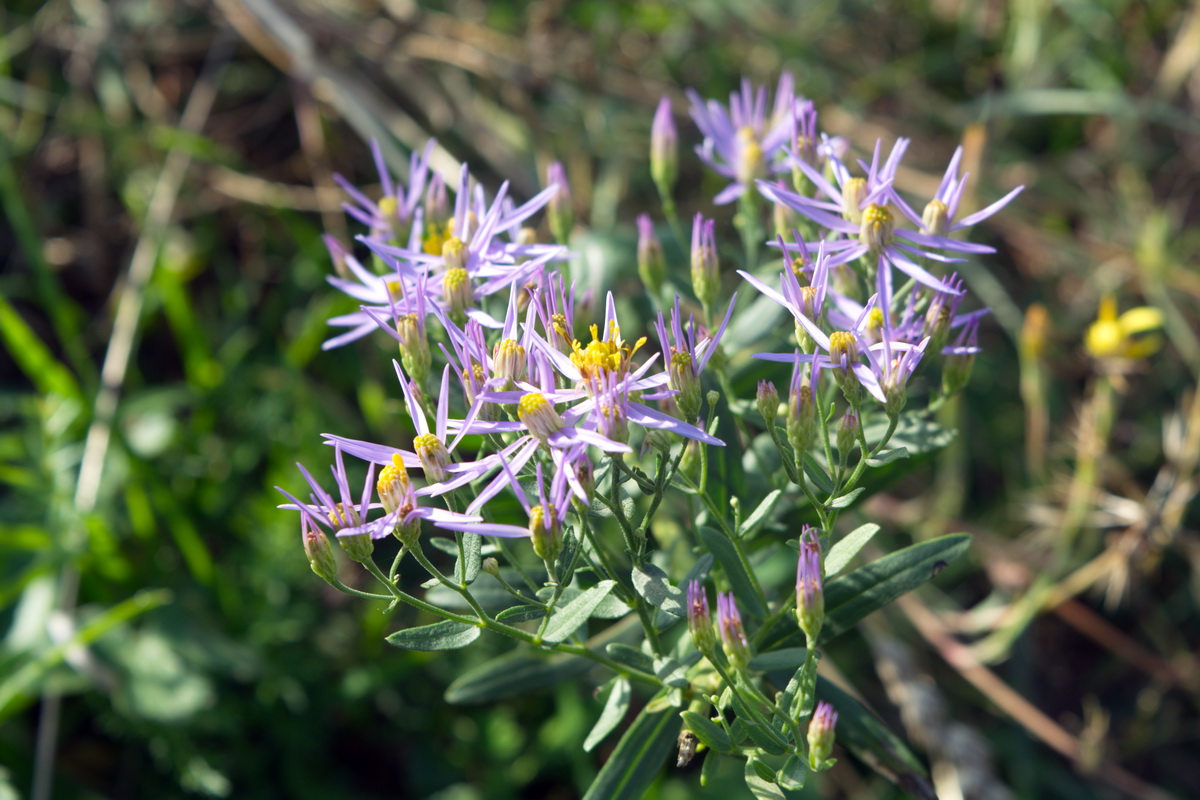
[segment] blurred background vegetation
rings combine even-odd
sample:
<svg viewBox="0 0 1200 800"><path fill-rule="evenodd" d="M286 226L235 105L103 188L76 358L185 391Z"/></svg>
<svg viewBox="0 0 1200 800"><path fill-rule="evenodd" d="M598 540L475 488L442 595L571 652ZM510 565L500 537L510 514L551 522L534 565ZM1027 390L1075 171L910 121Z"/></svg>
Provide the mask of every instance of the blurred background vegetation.
<svg viewBox="0 0 1200 800"><path fill-rule="evenodd" d="M943 411L964 433L937 459L861 511L886 527L889 547L956 529L975 533L974 557L841 642L829 659L887 722L923 749L942 797L1191 797L1198 785L1200 541L1193 499L1200 442L1197 199L1200 194L1200 17L1195 3L1068 0L889 2L371 2L11 0L0 13L0 338L0 797L574 798L616 740L585 754L579 745L601 708L588 684L567 682L497 707L448 707L440 695L454 675L508 646L494 640L452 655L400 653L382 641L402 621L331 591L307 569L294 516L276 511L275 484L298 489L297 460L322 469L321 431L385 439L397 424L397 397L377 339L322 353L326 317L353 306L324 283L331 268L320 234L350 238L333 172L379 193L366 142L376 136L397 171L429 135L438 137L442 170L462 159L492 188L509 178L518 197L532 196L550 160L565 161L579 220L576 245L610 287L633 276L634 213L657 210L647 168L648 129L657 98L671 94L686 146L697 143L681 90L724 98L744 75L771 86L785 69L819 108L823 127L867 151L877 139L914 138L900 188L929 195L956 144L965 145L977 208L1022 182L1026 193L975 234L1000 251L966 278L995 315L966 400ZM1153 304L1166 318L1161 351L1138 363L1096 363L1080 343L1105 294L1124 309ZM847 754L818 787L830 796L885 798L900 792ZM699 790L698 759L653 788L653 797L742 796L740 775ZM719 182L684 157L682 213L706 210ZM740 252L728 217L718 215L731 274Z"/></svg>

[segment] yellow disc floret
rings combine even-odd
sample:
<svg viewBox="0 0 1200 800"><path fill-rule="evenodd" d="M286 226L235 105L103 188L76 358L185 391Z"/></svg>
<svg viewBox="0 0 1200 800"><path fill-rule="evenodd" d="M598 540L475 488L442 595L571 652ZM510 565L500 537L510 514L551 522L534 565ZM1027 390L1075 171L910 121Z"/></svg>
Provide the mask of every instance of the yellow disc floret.
<svg viewBox="0 0 1200 800"><path fill-rule="evenodd" d="M518 404L518 416L533 435L544 441L551 435L564 427L564 421L555 409L553 404L540 393L533 392L523 395Z"/></svg>
<svg viewBox="0 0 1200 800"><path fill-rule="evenodd" d="M570 359L579 370L584 382L588 383L592 378L607 374L626 375L633 354L647 341L644 336L631 347L621 337L619 327L614 320L610 325L608 338L604 340L600 339L598 326L594 325L590 327L592 341L585 347L577 340L573 341Z"/></svg>
<svg viewBox="0 0 1200 800"><path fill-rule="evenodd" d="M858 347L856 339L852 333L845 331L835 331L830 336L830 345L829 349L830 357L836 365L841 365L843 361L852 362L856 361L858 356Z"/></svg>
<svg viewBox="0 0 1200 800"><path fill-rule="evenodd" d="M411 489L411 482L402 458L399 453L394 453L392 459L392 463L382 470L378 479L376 488L381 502L386 512L391 513L401 506L404 502Z"/></svg>
<svg viewBox="0 0 1200 800"><path fill-rule="evenodd" d="M434 483L443 482L447 477L447 468L451 462L451 457L442 441L434 434L426 433L417 436L414 440L414 449L422 465L428 480Z"/></svg>
<svg viewBox="0 0 1200 800"><path fill-rule="evenodd" d="M860 242L873 251L877 251L891 244L894 225L893 215L887 206L883 206L876 204L870 204L862 213L860 229Z"/></svg>

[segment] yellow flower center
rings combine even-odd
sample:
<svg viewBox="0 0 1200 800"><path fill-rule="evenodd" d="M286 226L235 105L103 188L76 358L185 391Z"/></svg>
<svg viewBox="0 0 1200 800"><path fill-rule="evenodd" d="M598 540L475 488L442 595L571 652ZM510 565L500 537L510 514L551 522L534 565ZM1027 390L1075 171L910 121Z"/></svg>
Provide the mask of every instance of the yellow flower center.
<svg viewBox="0 0 1200 800"><path fill-rule="evenodd" d="M621 337L619 328L615 322L610 322L610 337L606 340L600 340L598 325L590 326L592 341L585 347L577 340L573 341L570 359L579 370L585 382L594 376L605 373L615 373L622 376L627 370L632 356L647 340L643 336L631 348Z"/></svg>
<svg viewBox="0 0 1200 800"><path fill-rule="evenodd" d="M856 361L858 354L858 349L856 339L852 333L845 331L835 331L830 336L830 345L829 350L831 359L837 364L841 364L843 357L851 362Z"/></svg>
<svg viewBox="0 0 1200 800"><path fill-rule="evenodd" d="M875 204L870 204L862 213L862 217L860 229L860 242L873 250L888 246L891 242L894 225L893 217L888 207Z"/></svg>
<svg viewBox="0 0 1200 800"><path fill-rule="evenodd" d="M378 207L381 214L384 218L396 217L398 210L398 202L396 197L392 196L385 196L379 200Z"/></svg>
<svg viewBox="0 0 1200 800"><path fill-rule="evenodd" d="M382 470L378 479L376 488L381 502L388 513L394 511L403 501L411 485L410 479L402 458L399 453L394 453L392 459L392 463Z"/></svg>

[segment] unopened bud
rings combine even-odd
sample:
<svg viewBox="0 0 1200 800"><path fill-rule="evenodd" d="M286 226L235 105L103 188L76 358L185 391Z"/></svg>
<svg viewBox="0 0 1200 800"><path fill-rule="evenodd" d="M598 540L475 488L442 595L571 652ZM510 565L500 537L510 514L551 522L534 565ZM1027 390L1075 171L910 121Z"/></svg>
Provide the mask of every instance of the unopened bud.
<svg viewBox="0 0 1200 800"><path fill-rule="evenodd" d="M653 223L649 215L643 214L637 217L639 234L637 250L637 260L638 274L652 296L659 294L666 276L666 263L661 243L655 233Z"/></svg>
<svg viewBox="0 0 1200 800"><path fill-rule="evenodd" d="M706 593L701 583L697 580L693 580L688 583L687 594L687 618L689 630L694 644L701 653L710 657L715 651L717 637L710 612Z"/></svg>
<svg viewBox="0 0 1200 800"><path fill-rule="evenodd" d="M330 544L326 536L321 530L310 524L305 520L302 533L303 546L313 572L329 583L335 583L337 569L336 560Z"/></svg>
<svg viewBox="0 0 1200 800"><path fill-rule="evenodd" d="M773 426L778 413L779 399L778 391L772 382L764 380L758 383L756 399L757 409L769 428Z"/></svg>
<svg viewBox="0 0 1200 800"><path fill-rule="evenodd" d="M650 153L651 176L662 195L670 196L678 176L678 139L669 98L664 96L660 101L652 123Z"/></svg>
<svg viewBox="0 0 1200 800"><path fill-rule="evenodd" d="M705 220L701 214L697 214L694 220L691 254L691 274L694 294L705 308L710 308L714 303L719 292L719 271L715 241L714 224L713 220Z"/></svg>
<svg viewBox="0 0 1200 800"><path fill-rule="evenodd" d="M835 729L838 716L832 705L824 701L819 701L810 723L807 734L807 740L809 747L809 754L810 768L816 771L828 768L827 762L832 752L835 736Z"/></svg>
<svg viewBox="0 0 1200 800"><path fill-rule="evenodd" d="M494 557L488 557L482 560L481 569L484 573L494 576L492 577L499 577L500 571L499 561Z"/></svg>
<svg viewBox="0 0 1200 800"><path fill-rule="evenodd" d="M574 224L574 214L571 193L564 168L561 163L556 161L549 165L547 172L547 186L557 186L558 190L551 198L547 206L547 211L551 232L558 244L566 244L569 239L571 230Z"/></svg>
<svg viewBox="0 0 1200 800"><path fill-rule="evenodd" d="M537 505L530 510L529 527L531 541L535 554L547 562L553 563L562 549L562 536L559 521L551 511L548 515L542 505Z"/></svg>
<svg viewBox="0 0 1200 800"><path fill-rule="evenodd" d="M732 593L720 593L718 597L718 619L717 626L724 652L732 667L739 672L745 670L750 660L750 650L736 603Z"/></svg>
<svg viewBox="0 0 1200 800"><path fill-rule="evenodd" d="M397 321L397 332L400 342L399 347L402 365L417 387L424 385L429 373L431 361L431 354L423 322L416 313L401 315Z"/></svg>
<svg viewBox="0 0 1200 800"><path fill-rule="evenodd" d="M805 633L809 647L815 647L825 616L821 549L816 529L805 525L799 541L800 549L796 580L796 616L799 627Z"/></svg>
<svg viewBox="0 0 1200 800"><path fill-rule="evenodd" d="M836 447L843 454L849 453L857 444L861 427L860 418L853 408L849 408L840 420L836 434Z"/></svg>

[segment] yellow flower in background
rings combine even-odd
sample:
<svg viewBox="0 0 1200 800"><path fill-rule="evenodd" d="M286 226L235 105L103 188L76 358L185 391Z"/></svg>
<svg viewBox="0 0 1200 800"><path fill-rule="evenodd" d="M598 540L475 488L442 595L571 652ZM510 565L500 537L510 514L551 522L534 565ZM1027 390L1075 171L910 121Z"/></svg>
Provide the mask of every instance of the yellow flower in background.
<svg viewBox="0 0 1200 800"><path fill-rule="evenodd" d="M1163 314L1159 309L1147 306L1134 308L1118 316L1116 299L1110 294L1101 299L1097 320L1088 329L1085 341L1086 350L1093 358L1100 359L1118 358L1129 359L1140 359L1149 356L1161 346L1161 336L1138 336L1161 328L1163 324Z"/></svg>

